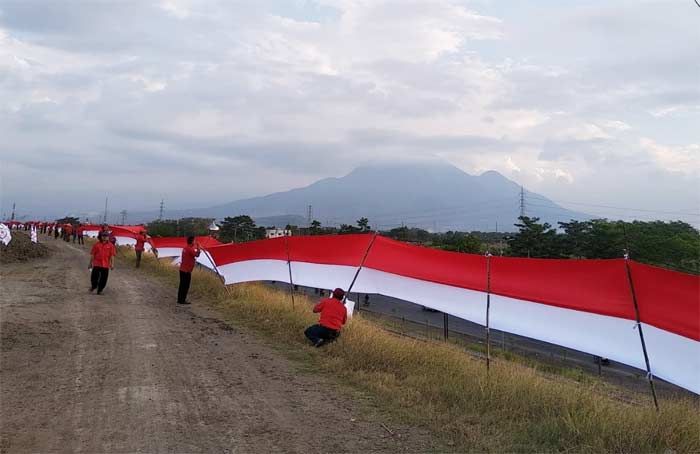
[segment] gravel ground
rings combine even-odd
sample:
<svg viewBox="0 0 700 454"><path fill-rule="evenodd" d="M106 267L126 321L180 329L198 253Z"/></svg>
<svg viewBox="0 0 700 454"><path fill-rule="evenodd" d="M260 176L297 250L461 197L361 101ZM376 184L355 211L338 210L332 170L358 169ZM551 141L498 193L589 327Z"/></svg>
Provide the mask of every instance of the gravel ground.
<svg viewBox="0 0 700 454"><path fill-rule="evenodd" d="M0 266L0 452L257 452L423 452L439 450L436 440L424 430L391 423L365 399L357 399L329 378L311 373L298 373L299 365L289 361L240 327L225 324L196 301L191 307L175 307L175 290L151 281L133 269L114 269L103 296L88 293L87 247L46 239L50 253L46 258Z"/></svg>

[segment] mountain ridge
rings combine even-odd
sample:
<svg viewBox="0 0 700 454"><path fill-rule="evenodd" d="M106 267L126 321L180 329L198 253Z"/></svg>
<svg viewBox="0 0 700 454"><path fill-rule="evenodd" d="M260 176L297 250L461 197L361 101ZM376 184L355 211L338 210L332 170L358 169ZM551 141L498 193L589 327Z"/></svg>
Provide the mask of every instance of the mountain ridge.
<svg viewBox="0 0 700 454"><path fill-rule="evenodd" d="M165 211L167 218L192 216L221 218L245 214L259 220L262 226L265 218L291 216L298 220L306 219L308 206L312 205L312 217L325 225L353 224L361 217L368 217L371 225L383 229L404 225L436 230L501 230L512 231L520 210L520 185L492 169L477 175L471 175L447 163L396 164L361 165L344 176L323 178L307 186L198 209ZM530 191L525 191L525 197L537 197L537 207L526 208L526 215L539 217L544 221L556 226L556 222L574 219L587 219L591 216L563 208L547 198ZM139 217L141 221L156 218L155 213L133 213L130 218Z"/></svg>

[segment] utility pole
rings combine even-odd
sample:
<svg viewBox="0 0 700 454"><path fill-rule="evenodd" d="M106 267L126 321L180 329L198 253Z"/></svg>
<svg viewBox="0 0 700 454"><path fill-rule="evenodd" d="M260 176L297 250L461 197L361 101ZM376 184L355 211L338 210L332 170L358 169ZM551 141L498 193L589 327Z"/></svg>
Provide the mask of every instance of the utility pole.
<svg viewBox="0 0 700 454"><path fill-rule="evenodd" d="M524 217L525 215L525 195L524 188L525 187L521 186L520 193L520 217Z"/></svg>
<svg viewBox="0 0 700 454"><path fill-rule="evenodd" d="M13 204L11 216L11 220L12 222L15 218L15 211L16 205L14 201Z"/></svg>
<svg viewBox="0 0 700 454"><path fill-rule="evenodd" d="M103 220L103 224L105 224L107 223L107 219L108 201L108 197L106 197L105 200L105 204Z"/></svg>
<svg viewBox="0 0 700 454"><path fill-rule="evenodd" d="M162 220L163 218L164 203L164 199L161 199L160 206L159 216L159 220Z"/></svg>
<svg viewBox="0 0 700 454"><path fill-rule="evenodd" d="M310 228L312 220L313 220L313 212L312 205L308 205L307 218L307 227L309 227Z"/></svg>
<svg viewBox="0 0 700 454"><path fill-rule="evenodd" d="M126 225L127 211L128 210L123 210L120 212L121 216L121 223L122 225Z"/></svg>

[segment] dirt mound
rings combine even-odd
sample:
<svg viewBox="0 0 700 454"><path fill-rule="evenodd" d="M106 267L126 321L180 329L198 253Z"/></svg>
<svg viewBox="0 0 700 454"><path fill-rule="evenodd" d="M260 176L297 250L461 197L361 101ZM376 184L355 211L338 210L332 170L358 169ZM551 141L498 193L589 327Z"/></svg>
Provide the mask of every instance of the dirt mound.
<svg viewBox="0 0 700 454"><path fill-rule="evenodd" d="M0 264L13 263L25 261L35 258L46 257L49 253L49 249L46 245L39 243L32 243L29 235L23 232L12 231L12 241L6 246L0 242Z"/></svg>

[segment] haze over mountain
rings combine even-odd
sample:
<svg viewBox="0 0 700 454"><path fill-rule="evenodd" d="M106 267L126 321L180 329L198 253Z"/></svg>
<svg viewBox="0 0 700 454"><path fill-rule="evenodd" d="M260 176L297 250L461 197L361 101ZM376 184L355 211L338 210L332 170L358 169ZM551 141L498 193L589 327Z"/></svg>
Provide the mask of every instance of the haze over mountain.
<svg viewBox="0 0 700 454"><path fill-rule="evenodd" d="M383 229L404 225L442 231L449 230L512 230L520 211L520 186L497 172L489 171L477 176L470 175L451 165L443 162L417 163L375 164L359 167L341 178L326 178L304 187L201 209L166 211L165 216L169 218L193 216L222 218L246 213L255 218L258 224L283 226L289 223L305 226L308 206L312 206L312 217L325 225L353 224L361 217L368 217L371 225ZM559 221L590 218L590 216L565 209L542 196L525 190L525 213L530 216L536 216L554 225ZM157 213L131 213L129 219L145 221L157 217Z"/></svg>

